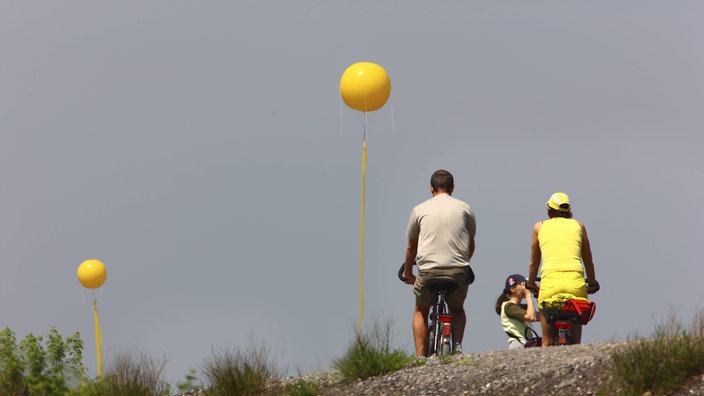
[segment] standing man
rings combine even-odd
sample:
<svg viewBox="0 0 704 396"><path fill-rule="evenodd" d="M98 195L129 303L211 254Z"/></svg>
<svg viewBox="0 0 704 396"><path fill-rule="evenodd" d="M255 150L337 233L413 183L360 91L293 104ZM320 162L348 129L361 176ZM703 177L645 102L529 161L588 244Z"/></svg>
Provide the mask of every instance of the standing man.
<svg viewBox="0 0 704 396"><path fill-rule="evenodd" d="M454 349L456 353L462 353L461 345L466 324L466 314L463 306L468 290L466 282L469 271L469 263L475 249L476 220L469 204L451 196L454 189L454 182L452 174L445 170L437 170L432 176L430 182L430 190L432 198L414 207L411 213L407 229L408 246L406 252L403 276L408 284L413 284L416 297L414 317L412 323L415 347L417 356L425 356L428 340L427 319L430 307L436 303L438 297L427 288L427 282L431 279L439 277L453 277L459 286L446 299L450 312L454 313L453 330ZM418 267L418 276L413 275L412 268L414 261Z"/></svg>

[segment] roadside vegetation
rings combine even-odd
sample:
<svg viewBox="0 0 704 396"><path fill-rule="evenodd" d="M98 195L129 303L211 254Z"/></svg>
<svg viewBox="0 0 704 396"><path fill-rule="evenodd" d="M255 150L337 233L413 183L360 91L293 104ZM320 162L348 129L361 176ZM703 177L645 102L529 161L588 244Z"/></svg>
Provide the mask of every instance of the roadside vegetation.
<svg viewBox="0 0 704 396"><path fill-rule="evenodd" d="M84 377L85 371L82 361L83 342L78 333L66 338L62 337L55 328L51 329L48 335L44 337L36 336L30 333L19 344L14 333L6 326L0 333L0 394L6 396L45 395L64 395L77 386Z"/></svg>
<svg viewBox="0 0 704 396"><path fill-rule="evenodd" d="M122 352L116 356L106 368L103 375L92 380L85 381L74 391L73 396L120 396L124 395L141 396L168 396L171 390L169 384L163 380L163 373L166 363L165 359L159 360L145 354L136 357Z"/></svg>
<svg viewBox="0 0 704 396"><path fill-rule="evenodd" d="M388 321L383 324L374 323L372 330L366 333L356 330L353 342L348 348L346 354L333 362L333 366L341 374L343 381L348 382L389 373L411 365L422 364L415 357L400 349L391 348L391 338L392 322Z"/></svg>
<svg viewBox="0 0 704 396"><path fill-rule="evenodd" d="M682 388L688 380L697 375L704 373L704 310L700 310L689 326L685 326L674 314L670 315L669 320L657 326L651 337L636 337L623 349L612 354L610 368L613 383L603 390L602 395L612 394L616 389L620 395L642 395L648 393L656 395L665 395Z"/></svg>
<svg viewBox="0 0 704 396"><path fill-rule="evenodd" d="M203 374L205 378L209 396L249 395L266 393L268 384L279 377L279 373L269 353L269 348L263 343L257 344L252 341L247 349L236 349L213 353L213 357L204 365Z"/></svg>
<svg viewBox="0 0 704 396"><path fill-rule="evenodd" d="M83 361L83 343L78 332L65 338L53 327L45 337L29 334L19 342L9 327L0 330L0 396L164 396L199 389L199 394L209 396L232 395L312 396L319 393L321 383L303 378L283 381L275 360L265 343L252 340L246 349L236 348L214 353L202 366L200 379L195 368L190 371L174 390L163 379L166 359L155 359L147 355L134 356L127 354L120 354L109 362L102 376L89 379ZM640 395L644 394L663 395L670 394L680 389L690 380L704 373L704 309L695 316L690 324L685 325L673 314L648 337L635 336L622 348L612 354L608 369L612 379L599 394ZM392 347L392 323L388 321L382 324L374 323L372 329L366 332L356 331L353 339L343 356L331 362L336 377L348 382L384 374L424 363L424 359L419 359L403 350ZM460 364L476 364L470 359Z"/></svg>

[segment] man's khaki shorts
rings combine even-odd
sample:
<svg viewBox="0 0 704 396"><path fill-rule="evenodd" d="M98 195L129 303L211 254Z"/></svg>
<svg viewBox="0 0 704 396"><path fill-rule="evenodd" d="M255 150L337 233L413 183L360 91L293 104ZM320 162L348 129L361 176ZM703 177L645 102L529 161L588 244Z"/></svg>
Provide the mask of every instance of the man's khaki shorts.
<svg viewBox="0 0 704 396"><path fill-rule="evenodd" d="M440 268L425 270L420 270L415 282L413 290L416 297L416 301L427 306L431 306L437 303L437 295L429 290L427 286L428 281L434 278L443 277L449 277L454 278L458 285L456 289L448 295L445 296L446 303L450 307L462 306L466 298L468 290L468 285L466 283L469 267L447 268Z"/></svg>

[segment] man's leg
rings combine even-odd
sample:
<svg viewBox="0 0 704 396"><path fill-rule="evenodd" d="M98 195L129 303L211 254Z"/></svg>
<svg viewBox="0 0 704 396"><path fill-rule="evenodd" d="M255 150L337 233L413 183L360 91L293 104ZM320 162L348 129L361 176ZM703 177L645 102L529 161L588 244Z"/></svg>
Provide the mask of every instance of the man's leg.
<svg viewBox="0 0 704 396"><path fill-rule="evenodd" d="M416 355L420 357L425 356L428 343L428 335L427 320L429 312L429 307L417 301L416 301L414 314L412 323Z"/></svg>
<svg viewBox="0 0 704 396"><path fill-rule="evenodd" d="M453 342L457 343L462 344L463 338L464 333L466 325L466 314L463 305L458 306L450 306L449 309L453 316L453 330L452 332Z"/></svg>

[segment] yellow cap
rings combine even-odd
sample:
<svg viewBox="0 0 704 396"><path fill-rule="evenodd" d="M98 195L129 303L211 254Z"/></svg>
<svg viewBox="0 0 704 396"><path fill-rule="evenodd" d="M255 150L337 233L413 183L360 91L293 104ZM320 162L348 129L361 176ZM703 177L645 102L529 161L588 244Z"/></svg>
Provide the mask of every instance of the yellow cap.
<svg viewBox="0 0 704 396"><path fill-rule="evenodd" d="M566 193L559 192L555 192L557 193L552 194L547 203L550 208L561 211L568 212L570 211L570 205L569 198Z"/></svg>

